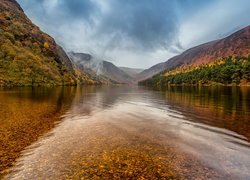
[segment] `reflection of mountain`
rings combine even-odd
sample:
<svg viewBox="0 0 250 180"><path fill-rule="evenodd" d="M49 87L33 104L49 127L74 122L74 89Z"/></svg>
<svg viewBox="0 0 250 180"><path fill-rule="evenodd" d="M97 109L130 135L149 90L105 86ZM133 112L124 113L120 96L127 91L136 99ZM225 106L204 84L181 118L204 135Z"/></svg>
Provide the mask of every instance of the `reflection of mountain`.
<svg viewBox="0 0 250 180"><path fill-rule="evenodd" d="M97 75L98 76L105 77L113 81L120 83L129 83L133 82L133 80L130 76L110 62L102 60L96 58L91 55L82 53L77 53L71 52L69 53L68 53L70 58L75 65L79 68L91 74Z"/></svg>
<svg viewBox="0 0 250 180"><path fill-rule="evenodd" d="M4 104L0 103L0 122L5 122L0 124L0 154L2 154L0 157L0 178L5 174L2 171L12 166L16 159L16 158L20 156L22 150L37 140L41 135L45 134L55 127L55 123L61 120L60 116L64 114L70 107L76 91L76 87L69 87L65 88L34 88L5 90L1 90L0 96L1 102L4 102Z"/></svg>
<svg viewBox="0 0 250 180"><path fill-rule="evenodd" d="M132 88L128 86L121 86L123 87L115 86L100 86L102 87L94 86L88 86L86 87L77 87L77 89L75 97L72 108L73 113L71 114L89 115L96 111L97 110L103 110L111 108L117 103L119 99L128 96L127 92ZM83 102L84 99L84 104Z"/></svg>
<svg viewBox="0 0 250 180"><path fill-rule="evenodd" d="M161 93L162 95L160 99L164 96L166 100L166 103L171 110L180 112L182 116L185 116L187 120L196 123L206 124L215 127L231 130L239 134L246 136L250 142L250 133L248 130L250 127L250 111L249 113L250 104L248 100L247 100L250 95L250 89L246 88L216 87L199 88L193 87L170 87L165 91Z"/></svg>
<svg viewBox="0 0 250 180"><path fill-rule="evenodd" d="M74 99L70 109L63 116L63 121L47 135L44 136L25 151L22 157L18 160L13 172L6 179L26 177L31 180L35 177L47 177L48 172L53 168L52 178L57 179L61 177L76 179L81 172L81 177L91 178L88 171L82 171L83 167L89 169L93 164L97 164L93 172L101 172L103 168L99 169L100 164L118 162L114 165L134 162L135 158L147 163L136 167L155 167L155 163L151 160L162 156L161 167L170 161L169 167L176 167L181 170L180 174L185 179L191 177L190 172L195 175L199 175L200 179L207 179L208 167L217 170L212 172L213 176L217 171L224 177L229 177L228 173L228 165L237 164L230 170L232 177L238 177L238 173L244 166L249 164L249 144L239 135L224 128L232 129L239 133L243 132L238 125L247 131L249 130L246 117L249 117L249 105L247 101L249 90L243 93L237 92L237 89L231 89L181 88L172 88L165 92L148 91L143 87L121 86L90 86L74 88ZM247 168L237 179L245 179ZM61 108L63 96L59 95L61 100L55 102ZM115 168L117 174L121 173L121 168ZM39 103L42 107L42 99L38 97ZM42 123L46 124L46 113ZM64 92L72 92L67 87ZM39 94L39 91L33 91L34 95ZM224 159L228 159L229 163L225 163ZM108 179L114 178L112 173ZM126 165L123 172L128 169ZM39 116L36 111L34 116ZM189 172L186 177L187 167ZM120 157L132 157L128 159ZM153 173L157 173L158 167ZM204 173L200 177L200 171ZM21 99L24 107L25 102ZM224 169L227 170L224 176ZM166 172L170 172L168 167ZM118 153L113 154L114 150ZM110 166L107 166L108 171Z"/></svg>

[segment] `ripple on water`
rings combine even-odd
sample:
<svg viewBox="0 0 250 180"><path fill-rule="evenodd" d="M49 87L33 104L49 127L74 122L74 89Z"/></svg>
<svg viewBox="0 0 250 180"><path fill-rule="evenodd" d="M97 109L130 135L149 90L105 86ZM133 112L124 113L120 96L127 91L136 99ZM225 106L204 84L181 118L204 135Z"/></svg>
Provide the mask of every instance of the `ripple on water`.
<svg viewBox="0 0 250 180"><path fill-rule="evenodd" d="M237 179L246 179L250 177L250 151L247 131L249 127L249 110L247 102L243 98L240 112L235 108L230 109L228 105L223 110L224 100L228 103L227 98L232 95L226 94L220 98L211 97L212 92L207 90L203 92L188 92L176 90L171 90L164 92L157 92L141 88L111 87L113 88L103 87L104 88L76 89L70 107L60 116L60 120L48 133L44 133L39 139L23 151L15 166L12 168L13 172L7 175L6 178L21 179L66 178L104 178L108 179L115 178L143 178L147 179L172 178L185 178L222 179L226 178ZM237 124L242 119L242 125ZM232 100L231 105L235 107Z"/></svg>

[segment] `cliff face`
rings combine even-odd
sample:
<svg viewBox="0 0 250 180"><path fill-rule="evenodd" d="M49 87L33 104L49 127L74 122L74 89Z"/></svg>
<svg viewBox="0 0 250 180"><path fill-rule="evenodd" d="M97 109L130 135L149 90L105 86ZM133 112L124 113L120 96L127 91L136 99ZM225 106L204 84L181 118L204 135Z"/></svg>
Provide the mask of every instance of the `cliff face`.
<svg viewBox="0 0 250 180"><path fill-rule="evenodd" d="M15 0L1 0L0 5L0 86L21 86L44 85L74 85L80 81L84 83L93 82L90 77L83 73L81 77L77 77L74 71L72 64L67 55L61 47L57 45L54 39L47 34L43 32L29 20L20 6Z"/></svg>
<svg viewBox="0 0 250 180"><path fill-rule="evenodd" d="M162 71L171 69L177 67L189 65L192 66L197 66L215 61L219 59L224 58L231 56L247 57L250 53L250 26L249 26L239 31L234 33L226 38L210 42L194 47L186 51L180 55L174 57L163 63L158 64L144 71L138 75L137 79L138 81L146 79L151 77L156 74L160 73Z"/></svg>

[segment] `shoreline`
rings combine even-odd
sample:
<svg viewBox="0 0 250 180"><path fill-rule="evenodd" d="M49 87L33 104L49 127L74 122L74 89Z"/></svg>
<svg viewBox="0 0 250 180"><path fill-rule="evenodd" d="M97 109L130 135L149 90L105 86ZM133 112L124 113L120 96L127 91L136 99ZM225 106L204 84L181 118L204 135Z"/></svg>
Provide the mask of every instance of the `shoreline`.
<svg viewBox="0 0 250 180"><path fill-rule="evenodd" d="M139 84L139 86L154 87L250 87L250 84L224 84L216 83L214 84L175 84L159 85L155 86L144 84Z"/></svg>

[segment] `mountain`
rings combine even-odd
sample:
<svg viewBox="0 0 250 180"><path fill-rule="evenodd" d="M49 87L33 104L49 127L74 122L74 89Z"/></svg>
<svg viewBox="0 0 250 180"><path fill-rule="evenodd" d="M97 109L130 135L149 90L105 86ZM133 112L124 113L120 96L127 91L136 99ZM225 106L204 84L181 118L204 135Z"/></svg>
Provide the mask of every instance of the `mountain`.
<svg viewBox="0 0 250 180"><path fill-rule="evenodd" d="M110 80L119 83L132 83L133 81L132 77L131 77L112 63L107 61L101 60L92 56L92 55L82 53L78 53L70 52L68 54L71 60L76 66L77 67L91 74L95 74L100 77L104 78L105 77Z"/></svg>
<svg viewBox="0 0 250 180"><path fill-rule="evenodd" d="M167 67L165 62L161 63L155 65L150 68L145 70L138 74L137 73L136 80L136 81L141 82L139 81L145 80L161 72L162 71L164 71Z"/></svg>
<svg viewBox="0 0 250 180"><path fill-rule="evenodd" d="M151 78L139 82L140 85L144 85L154 87L166 88L168 86L176 86L182 85L195 86L199 85L200 86L221 85L230 86L250 86L250 56L246 57L233 57L229 56L231 57L224 58L211 62L207 64L203 64L198 66L186 66L180 67L170 70L163 71L162 73L156 75Z"/></svg>
<svg viewBox="0 0 250 180"><path fill-rule="evenodd" d="M190 66L197 66L215 61L222 58L226 58L232 56L247 57L250 53L250 26L240 30L225 38L200 45L187 50L180 55L174 57L165 62L156 65L140 73L137 77L137 81L141 81L149 78L163 71L173 69L177 67Z"/></svg>
<svg viewBox="0 0 250 180"><path fill-rule="evenodd" d="M14 0L1 0L0 3L0 86L27 86L50 85L75 85L78 83L96 83L85 72L81 72L80 76L77 75L69 58L62 48L56 43L54 39L47 34L43 32L28 19L20 5Z"/></svg>
<svg viewBox="0 0 250 180"><path fill-rule="evenodd" d="M123 67L119 67L119 68L130 76L130 77L135 78L137 78L135 77L145 69L132 68L124 67Z"/></svg>

